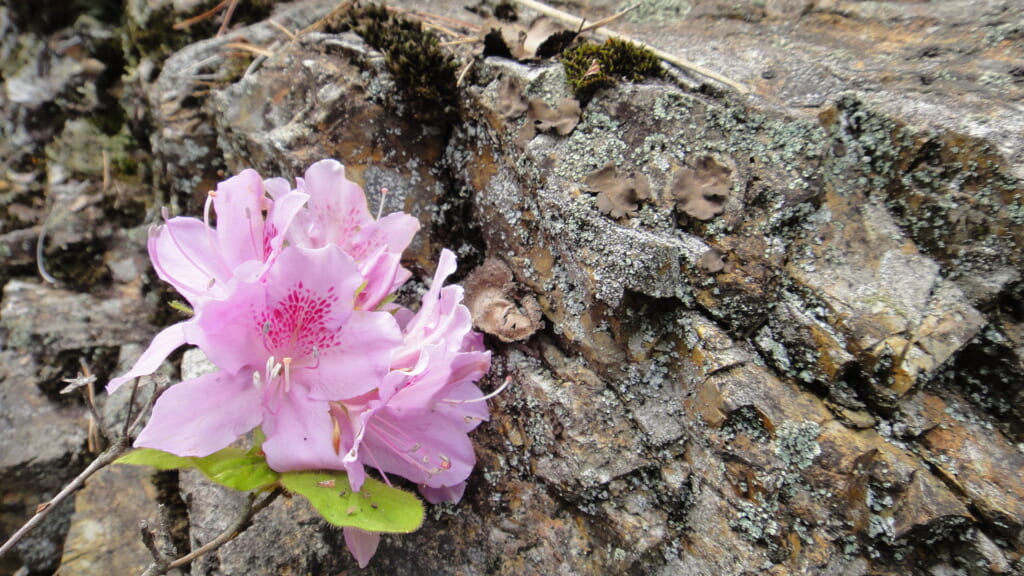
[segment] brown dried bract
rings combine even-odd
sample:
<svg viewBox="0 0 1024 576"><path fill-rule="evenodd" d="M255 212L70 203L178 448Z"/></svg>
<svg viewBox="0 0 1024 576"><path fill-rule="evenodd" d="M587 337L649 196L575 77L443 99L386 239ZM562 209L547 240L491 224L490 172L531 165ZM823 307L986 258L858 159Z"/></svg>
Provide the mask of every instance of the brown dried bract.
<svg viewBox="0 0 1024 576"><path fill-rule="evenodd" d="M519 82L514 77L508 76L504 76L499 85L498 106L501 113L505 118L510 119L518 118L529 109L528 102L523 93Z"/></svg>
<svg viewBox="0 0 1024 576"><path fill-rule="evenodd" d="M553 109L540 99L531 99L529 103L526 121L518 134L517 142L520 147L525 147L538 132L553 130L559 135L568 135L576 126L580 119L580 105L578 100L565 98L559 101L557 108Z"/></svg>
<svg viewBox="0 0 1024 576"><path fill-rule="evenodd" d="M710 220L724 211L725 202L731 187L731 169L710 156L706 156L698 160L694 168L683 168L677 175L672 185L672 193L676 201L677 208L686 214L699 220Z"/></svg>
<svg viewBox="0 0 1024 576"><path fill-rule="evenodd" d="M610 162L603 168L589 174L584 181L585 185L590 189L598 192L597 201L597 207L601 213L609 215L614 218L634 217L639 207L639 201L649 199L649 184L646 176L641 173L633 175L627 175L619 172L614 162Z"/></svg>
<svg viewBox="0 0 1024 576"><path fill-rule="evenodd" d="M482 265L469 274L463 284L465 291L465 303L471 313L474 326L481 331L495 336L505 342L514 342L526 339L544 326L540 306L536 298L529 294L519 297L517 306L516 294L520 292L518 286L514 281L511 269L502 261L496 258L488 258Z"/></svg>

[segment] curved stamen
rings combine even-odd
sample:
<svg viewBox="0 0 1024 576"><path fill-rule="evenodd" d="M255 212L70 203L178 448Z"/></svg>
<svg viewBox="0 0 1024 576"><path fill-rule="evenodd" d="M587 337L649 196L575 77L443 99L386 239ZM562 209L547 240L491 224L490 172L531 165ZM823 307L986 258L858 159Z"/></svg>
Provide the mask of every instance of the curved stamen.
<svg viewBox="0 0 1024 576"><path fill-rule="evenodd" d="M454 405L472 403L486 401L496 396L502 392L508 387L512 380L511 376L507 376L504 382L500 387L489 394L479 398L474 399L460 400L444 399L440 401L445 403Z"/></svg>

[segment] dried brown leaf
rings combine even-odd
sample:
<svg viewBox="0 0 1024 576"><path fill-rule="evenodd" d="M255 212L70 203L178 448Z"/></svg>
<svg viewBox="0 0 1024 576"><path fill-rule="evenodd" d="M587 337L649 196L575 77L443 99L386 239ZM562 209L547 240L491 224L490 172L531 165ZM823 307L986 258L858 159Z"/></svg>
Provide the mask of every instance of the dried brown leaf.
<svg viewBox="0 0 1024 576"><path fill-rule="evenodd" d="M471 313L475 327L506 342L512 342L526 339L544 326L540 307L536 298L528 294L517 299L516 294L520 291L513 279L511 269L502 261L496 258L488 258L482 265L469 274L464 282L465 302Z"/></svg>

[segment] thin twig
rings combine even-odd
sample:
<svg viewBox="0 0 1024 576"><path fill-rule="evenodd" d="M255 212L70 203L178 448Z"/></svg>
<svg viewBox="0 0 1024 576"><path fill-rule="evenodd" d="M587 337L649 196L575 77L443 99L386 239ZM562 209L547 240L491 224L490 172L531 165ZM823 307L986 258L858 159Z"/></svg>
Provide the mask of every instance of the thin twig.
<svg viewBox="0 0 1024 576"><path fill-rule="evenodd" d="M587 25L580 29L580 33L588 32L595 29L601 28L621 18L639 6L639 4L634 4L617 13Z"/></svg>
<svg viewBox="0 0 1024 576"><path fill-rule="evenodd" d="M250 524L255 515L267 507L279 496L284 492L279 486L260 500L257 493L250 494L245 506L236 521L210 542L175 560L169 560L161 553L155 543L148 540L153 538L152 532L145 523L142 528L144 540L155 560L145 571L141 576L159 576L172 569L186 565L198 558L217 549L235 538L245 530Z"/></svg>
<svg viewBox="0 0 1024 576"><path fill-rule="evenodd" d="M177 23L172 26L172 29L176 30L180 30L207 19L211 17L224 8L232 0L223 0L208 11L183 21Z"/></svg>
<svg viewBox="0 0 1024 576"><path fill-rule="evenodd" d="M128 450L129 444L123 437L119 442L114 443L102 453L56 495L49 501L39 506L35 515L13 534L0 548L0 558L9 551L27 534L46 518L50 512L81 487L88 478L96 472L114 461Z"/></svg>
<svg viewBox="0 0 1024 576"><path fill-rule="evenodd" d="M603 28L592 30L597 34L627 42L643 45L660 59L682 69L691 71L721 83L730 87L742 94L747 94L751 90L742 84L701 66L637 41L630 36ZM515 0L516 3L556 20L573 29L577 29L585 26L585 20L572 15L534 0Z"/></svg>

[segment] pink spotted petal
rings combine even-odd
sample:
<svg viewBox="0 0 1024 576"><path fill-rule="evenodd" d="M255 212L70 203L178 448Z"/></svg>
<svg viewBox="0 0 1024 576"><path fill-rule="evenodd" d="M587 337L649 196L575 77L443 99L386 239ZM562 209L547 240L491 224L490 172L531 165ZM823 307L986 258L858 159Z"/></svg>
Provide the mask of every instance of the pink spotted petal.
<svg viewBox="0 0 1024 576"><path fill-rule="evenodd" d="M156 371L167 357L175 350L186 343L186 328L191 321L175 324L164 329L155 336L149 346L137 360L133 366L126 374L110 380L106 388L108 393L112 393L124 383L138 377L151 374Z"/></svg>
<svg viewBox="0 0 1024 576"><path fill-rule="evenodd" d="M336 244L346 250L357 232L373 221L367 207L365 195L359 186L346 178L344 166L335 160L322 160L312 165L306 170L304 178L297 179L297 189L309 194L309 220L296 227L296 245L316 248L330 244Z"/></svg>
<svg viewBox="0 0 1024 576"><path fill-rule="evenodd" d="M365 568L375 553L380 541L380 533L364 531L360 529L352 527L344 527L344 533L345 543L351 553L358 563L360 568Z"/></svg>
<svg viewBox="0 0 1024 576"><path fill-rule="evenodd" d="M456 503L460 501L464 494L466 486L466 482L461 482L453 486L445 486L438 488L422 485L418 488L421 494L430 504L439 504L445 502Z"/></svg>
<svg viewBox="0 0 1024 576"><path fill-rule="evenodd" d="M153 448L181 456L206 456L229 445L239 437L260 424L261 414L259 395L249 376L219 372L215 372L181 382L171 387L161 395L154 406L151 418L135 442L136 447Z"/></svg>
<svg viewBox="0 0 1024 576"><path fill-rule="evenodd" d="M396 212L383 217L379 220L371 220L363 224L361 228L354 231L343 246L356 260L362 262L382 250L399 256L408 246L420 226L418 219L406 213Z"/></svg>

